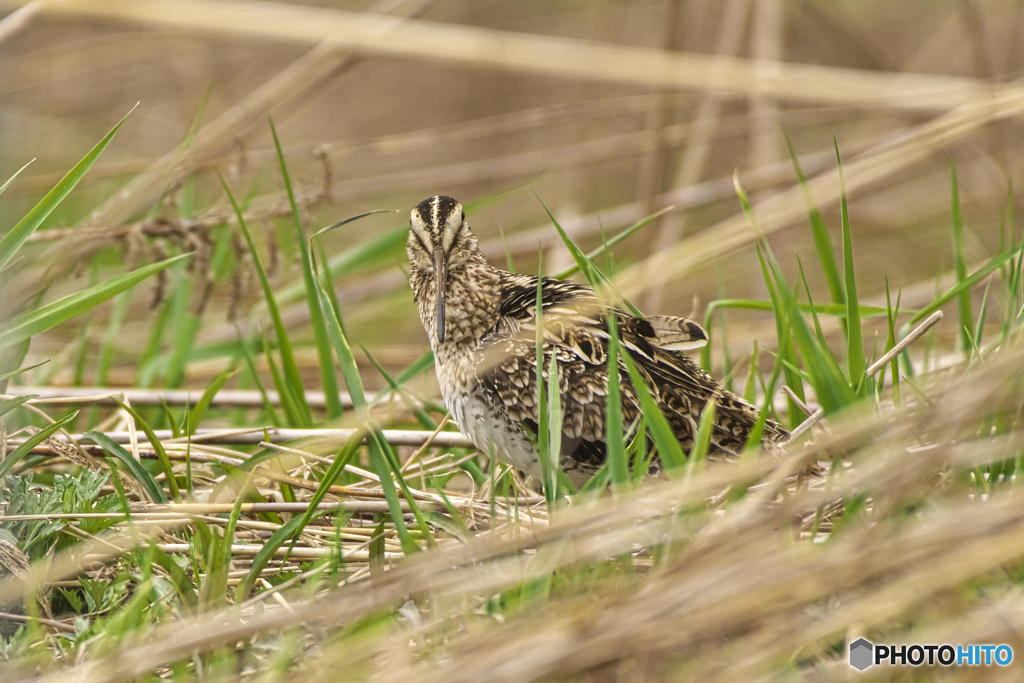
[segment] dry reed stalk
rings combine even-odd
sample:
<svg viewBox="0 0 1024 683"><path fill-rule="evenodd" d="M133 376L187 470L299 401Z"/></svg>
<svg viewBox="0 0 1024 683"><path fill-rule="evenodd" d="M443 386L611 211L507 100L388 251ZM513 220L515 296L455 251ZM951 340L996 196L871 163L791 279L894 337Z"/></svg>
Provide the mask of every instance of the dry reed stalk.
<svg viewBox="0 0 1024 683"><path fill-rule="evenodd" d="M671 92L663 89L652 89L649 105L646 112L645 127L646 138L641 147L640 171L637 177L636 188L636 199L648 202L648 209L653 211L653 201L661 191L666 152L663 139L663 132L670 113ZM660 48L666 51L672 51L678 48L681 19L683 12L683 0L669 0L665 3L664 18Z"/></svg>
<svg viewBox="0 0 1024 683"><path fill-rule="evenodd" d="M642 141L639 133L625 133L548 149L545 154L531 152L491 157L487 160L442 166L423 167L411 175L400 172L374 174L332 184L333 199L364 199L366 194L394 190L395 184L410 183L422 186L425 177L440 183L462 183L485 179L498 180L590 163L637 153L636 145ZM602 116L617 110L610 105L600 106L588 102L584 105L547 107L469 121L464 124L422 130L400 135L387 135L367 142L333 141L311 150L310 146L285 148L288 159L314 158L318 150L326 149L330 160L371 160L380 156L397 156L392 165L401 165L407 153L443 147L475 139L510 133L538 126L550 119L557 124L560 116L592 107ZM806 125L849 114L849 109L817 107L786 111L781 119L788 126ZM96 166L83 181L138 174L154 163L150 160L133 160ZM666 149L686 144L697 131L691 123L681 123L663 127L661 138ZM721 118L714 134L716 140L744 135L748 127L747 117L737 114ZM58 174L38 174L21 180L7 192L28 192L50 188L62 177ZM246 151L247 164L258 165L276 160L276 149ZM52 228L32 234L28 241L54 241L71 235L71 230ZM94 237L123 234L125 229L119 227L94 229L80 227L75 229ZM222 168L233 160L229 157L214 157L199 165L196 170ZM628 114L635 108L630 102L644 98L629 98L616 109ZM730 98L722 93L722 101Z"/></svg>
<svg viewBox="0 0 1024 683"><path fill-rule="evenodd" d="M366 141L334 140L323 144L332 158L355 158L364 159L421 151L503 134L520 133L530 129L553 125L563 125L582 118L628 116L642 110L649 98L642 96L597 99L579 103L567 103L534 108L462 122L458 124L417 130L407 133L386 135ZM136 159L125 161L98 162L81 182L127 175L135 175L148 169L155 163L153 159ZM64 176L59 173L43 173L22 178L17 185L7 189L9 193L44 191L49 189ZM276 148L245 150L247 165L258 165L276 161ZM313 158L318 150L305 146L283 146L286 159ZM216 156L196 166L196 170L223 167L234 161L230 156ZM30 242L42 239L50 231L41 231L30 236ZM111 52L124 56L123 46L114 46ZM23 59L38 63L39 57L31 53ZM76 62L92 60L92 55L82 55ZM147 38L146 45L153 46L153 41ZM738 122L731 127L739 130ZM0 95L5 92L0 85Z"/></svg>
<svg viewBox="0 0 1024 683"><path fill-rule="evenodd" d="M7 577L0 579L0 608L21 600L35 591L56 581L75 576L87 566L112 559L126 551L150 540L154 535L174 528L179 523L173 522L163 522L144 533L139 528L131 527L120 533L116 533L79 544L65 550L60 551L45 561L32 564L29 568L24 577Z"/></svg>
<svg viewBox="0 0 1024 683"><path fill-rule="evenodd" d="M128 400L134 405L160 406L162 401L172 406L189 404L194 406L202 394L202 390L121 388L99 387L71 387L11 385L4 397L34 395L38 397L27 401L32 404L61 404L98 403L116 405L112 398ZM262 408L264 404L262 393L255 390L221 389L211 401L210 406L231 407ZM311 408L323 409L326 403L323 391L306 390L305 397ZM267 390L267 397L274 406L280 405L280 397L276 391ZM351 397L346 393L341 393L343 407L352 408Z"/></svg>
<svg viewBox="0 0 1024 683"><path fill-rule="evenodd" d="M0 621L8 621L16 623L24 623L26 624L36 622L60 632L65 633L73 634L75 630L74 626L63 622L45 618L15 614L4 612L0 612Z"/></svg>
<svg viewBox="0 0 1024 683"><path fill-rule="evenodd" d="M311 439L340 446L357 433L359 429L293 429L270 427L256 427L245 429L199 429L191 438L185 437L175 438L170 430L154 430L156 437L165 445L190 443L195 445L202 444L245 445L258 444L268 436L271 443L285 443L299 439ZM430 431L404 430L387 430L381 430L385 441L391 445L406 446L421 446L429 440L436 448L475 448L468 438L457 432L442 432L435 435ZM113 431L105 434L116 443L123 444L130 443L130 433L126 431ZM10 446L17 446L24 442L24 438L13 438L9 440ZM83 438L83 434L69 434L70 439L76 442ZM140 445L149 446L148 441L139 441Z"/></svg>
<svg viewBox="0 0 1024 683"><path fill-rule="evenodd" d="M4 77L0 87L0 94L8 95L39 87L52 87L56 72L66 79L89 77L105 69L121 69L143 65L166 57L169 51L179 47L172 37L165 35L156 40L151 32L143 30L138 32L90 37L25 51L4 60ZM152 159L111 161L95 164L88 174L93 180L134 174L143 171L153 163ZM8 191L33 193L48 191L63 177L61 173L41 173L23 178L24 185L16 189L12 187Z"/></svg>
<svg viewBox="0 0 1024 683"><path fill-rule="evenodd" d="M280 548L274 553L274 557L282 557L289 555L297 560L308 560L329 558L337 553L331 548L314 548L297 546L289 551L287 547ZM262 549L262 545L232 545L231 552L233 556L242 557L253 557ZM156 546L167 553L183 553L190 552L191 548L190 544L169 544L161 543ZM366 561L370 558L368 551L343 551L342 556L346 559L350 558L355 561ZM390 560L398 560L404 558L403 553L384 552L384 558Z"/></svg>
<svg viewBox="0 0 1024 683"><path fill-rule="evenodd" d="M690 142L682 152L678 167L669 184L669 188L689 187L697 183L703 175L719 121L723 97L720 91L709 91L704 93L694 116L693 125L694 133ZM749 13L750 0L728 0L723 7L723 14L717 42L715 67L725 68L729 60L737 54ZM677 212L661 220L659 231L653 242L650 253L655 254L676 243L685 228L686 212ZM664 288L662 283L648 289L644 307L650 310L656 310L660 308Z"/></svg>
<svg viewBox="0 0 1024 683"><path fill-rule="evenodd" d="M564 676L639 659L651 674L668 671L674 662L685 660L690 670L716 680L749 680L751 675L789 660L794 650L832 641L853 621L863 624L886 623L940 592L1024 554L1024 513L1014 497L1005 496L986 505L955 497L921 524L879 518L893 529L883 533L875 523L847 531L834 543L818 548L780 538L778 525L787 526L795 513L842 495L868 491L874 500L872 516L900 501L917 500L923 487L941 494L940 482L929 476L949 462L950 447L986 411L1020 405L1020 396L999 383L1023 358L1019 349L956 380L899 423L880 425L874 415L837 421L834 437L807 449L809 459L834 449L847 452L854 468L840 472L830 489L798 489L789 497L731 527L732 534L669 555L641 591L617 588L549 603L540 617L526 616L497 630L484 624L451 637L444 664L387 656L392 639L382 639L360 651L382 680L468 681L498 675L512 682ZM632 496L571 508L550 527L526 536L425 553L392 569L385 580L357 592L341 591L295 607L295 611L245 623L225 617L191 619L160 629L151 645L119 652L116 667L107 659L75 667L85 683L124 680L200 649L318 620L325 625L346 623L382 608L397 607L407 595L489 595L505 586L542 576L544 571L515 553L515 549L551 547L561 568L629 551L638 542L662 542L666 534L683 539L706 523L701 516L678 516L689 505L700 504L709 491L771 476L779 465L768 459L712 469L683 481L654 483ZM1022 444L1017 433L996 451L958 446L962 465L986 461ZM935 448L908 458L905 445L936 423L944 427ZM806 607L838 595L841 607L818 620ZM439 637L446 632L442 622L430 622ZM337 676L340 670L327 665L321 669ZM726 518L742 512L726 507ZM731 656L722 656L722 640Z"/></svg>
<svg viewBox="0 0 1024 683"><path fill-rule="evenodd" d="M955 142L995 121L1024 113L1024 97L1013 95L987 106L965 105L910 130L888 139L877 146L843 163L846 193L852 195L933 154L935 150ZM623 295L632 297L656 285L681 276L699 265L753 243L758 235L751 227L746 216L742 212L704 230L698 234L621 271L616 284ZM766 236L800 220L806 220L807 204L803 188L798 185L769 197L754 207L759 229ZM809 179L808 186L820 209L825 210L837 203L841 197L837 170L831 170Z"/></svg>
<svg viewBox="0 0 1024 683"><path fill-rule="evenodd" d="M873 376L917 340L942 319L944 313L938 309L927 318L901 340L889 351L869 366L866 370L866 376ZM805 406L786 388L788 393L800 406L808 416L803 422L794 429L789 438L783 445L783 448L795 442L797 438L824 418L824 410L820 408L812 412Z"/></svg>
<svg viewBox="0 0 1024 683"><path fill-rule="evenodd" d="M398 188L430 188L438 185L465 184L487 179L516 178L635 154L644 137L645 133L627 133L560 147L523 152L481 160L467 161L438 167L417 165L395 172L358 177L332 183L331 197L338 201L359 199ZM35 233L28 240L34 242L52 242L70 238L87 242L100 242L122 240L133 234L163 235L168 232L169 218L161 217L123 225L111 221L109 226L97 227L94 220L88 225L69 229L55 228ZM673 205L675 196L698 205L729 196L732 187L720 182L687 188L656 198L660 206ZM231 219L220 204L197 218L170 221L175 233L188 234L213 228ZM246 221L254 222L266 218L290 215L290 208L275 195L256 198L246 214ZM751 181L756 186L761 186L763 174L769 184L792 178L791 165L754 170ZM665 130L666 145L677 145L689 137L692 127L681 124ZM311 205L323 199L322 192L307 195L300 204ZM646 215L646 202L637 206L634 221ZM518 245L526 238L517 233L511 244Z"/></svg>
<svg viewBox="0 0 1024 683"><path fill-rule="evenodd" d="M784 0L754 0L752 21L751 52L758 69L764 73L766 78L774 78L784 60ZM781 112L777 102L762 95L754 95L749 98L750 108L749 122L751 141L749 157L751 167L767 166L780 158L780 133L783 129Z"/></svg>
<svg viewBox="0 0 1024 683"><path fill-rule="evenodd" d="M741 59L722 60L707 56L503 31L464 25L453 25L424 21L401 21L373 15L303 6L236 0L73 0L45 6L45 12L143 23L156 26L308 44L334 45L335 49L441 61L472 66L487 66L558 76L657 87L725 91L768 96L779 99L884 107L922 111L945 110L971 103L990 105L1004 92L1016 92L1018 86L993 86L973 79L923 74L893 74L800 64L784 64L766 74L754 61ZM24 0L5 0L4 5L21 6Z"/></svg>
<svg viewBox="0 0 1024 683"><path fill-rule="evenodd" d="M15 35L21 31L27 26L31 19L43 9L43 2L40 0L30 0L14 11L5 17L0 22L0 43Z"/></svg>
<svg viewBox="0 0 1024 683"><path fill-rule="evenodd" d="M572 239L579 240L599 234L602 229L613 230L635 223L648 215L645 202L633 202L592 213L575 216L560 217L560 224ZM734 196L733 178L729 176L667 192L658 197L657 205L671 212L683 211ZM480 246L485 255L494 262L504 258L507 250L514 255L535 254L538 242L553 244L559 239L548 224L512 233L506 241L498 238L483 241ZM407 285L407 279L400 271L390 270L338 288L339 302L353 303L383 292ZM790 182L793 174L791 162L786 161L739 174L743 185L752 190ZM822 170L834 163L834 153L828 152L801 157L801 164L809 174ZM282 309L282 319L289 328L308 322L308 308L301 304L294 304ZM232 325L223 324L210 330L206 337L211 341L224 341L237 339L237 333Z"/></svg>
<svg viewBox="0 0 1024 683"><path fill-rule="evenodd" d="M315 88L350 63L352 52L339 51L334 41L328 40L319 43L308 53L269 80L216 119L200 129L189 146L168 153L144 172L137 175L121 190L95 211L89 220L90 224L110 223L119 225L157 198L169 183L173 184L206 161L230 148L238 137L245 135L263 123L264 118L277 107ZM377 2L369 11L392 7L393 3L387 0ZM425 3L420 1L412 10L419 10ZM168 6L168 11L177 12L175 8Z"/></svg>

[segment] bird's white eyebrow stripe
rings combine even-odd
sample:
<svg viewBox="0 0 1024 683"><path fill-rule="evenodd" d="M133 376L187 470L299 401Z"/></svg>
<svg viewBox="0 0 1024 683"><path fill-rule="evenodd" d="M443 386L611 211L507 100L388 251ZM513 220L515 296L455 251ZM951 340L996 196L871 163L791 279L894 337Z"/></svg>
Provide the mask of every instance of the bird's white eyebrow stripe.
<svg viewBox="0 0 1024 683"><path fill-rule="evenodd" d="M413 229L412 233L415 237L416 240L420 245L426 253L430 254L431 250L430 248L421 236Z"/></svg>

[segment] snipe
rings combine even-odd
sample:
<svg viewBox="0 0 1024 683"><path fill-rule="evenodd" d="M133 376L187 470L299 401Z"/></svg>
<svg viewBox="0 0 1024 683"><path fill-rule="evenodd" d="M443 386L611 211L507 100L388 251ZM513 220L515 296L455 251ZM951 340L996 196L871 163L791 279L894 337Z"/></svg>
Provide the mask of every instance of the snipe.
<svg viewBox="0 0 1024 683"><path fill-rule="evenodd" d="M410 261L410 280L416 304L433 349L438 379L446 404L460 430L484 453L493 452L508 464L540 478L539 456L535 443L537 420L535 321L537 277L500 270L487 264L459 203L446 195L426 199L412 210L407 250ZM547 382L551 358L555 357L563 415L560 465L574 485L582 485L605 460L608 328L605 308L591 289L564 281L542 277L542 303L545 327L543 376ZM738 454L759 416L755 408L720 385L683 352L705 345L708 336L700 325L688 319L666 316L637 317L615 310L621 347L630 353L685 451L690 451L703 407L714 396L717 401L710 455ZM620 360L623 425L633 425L640 411L636 393ZM769 420L764 433L765 441L777 441L787 433Z"/></svg>

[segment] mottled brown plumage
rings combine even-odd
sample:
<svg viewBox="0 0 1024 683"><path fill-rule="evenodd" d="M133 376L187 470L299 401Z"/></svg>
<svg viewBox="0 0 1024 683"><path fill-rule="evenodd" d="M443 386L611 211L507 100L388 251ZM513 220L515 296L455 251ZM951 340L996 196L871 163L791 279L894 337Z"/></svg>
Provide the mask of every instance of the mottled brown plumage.
<svg viewBox="0 0 1024 683"><path fill-rule="evenodd" d="M508 273L487 264L459 204L449 197L437 196L420 203L412 212L407 252L411 263L410 280L422 322L429 335L442 394L459 428L485 453L493 450L499 458L535 476L541 473L534 443L538 421L536 378L536 317L537 276ZM608 373L607 354L609 334L605 307L591 289L568 282L543 277L541 285L544 319L543 376L547 382L551 358L555 359L563 415L561 467L576 485L581 484L604 463ZM684 450L690 451L704 405L714 396L717 403L710 455L738 454L757 420L757 409L726 390L684 353L707 343L707 334L695 321L667 316L635 317L616 308L618 337L647 383ZM623 424L633 427L641 410L635 389L620 359ZM765 441L777 441L787 433L769 419L764 434Z"/></svg>

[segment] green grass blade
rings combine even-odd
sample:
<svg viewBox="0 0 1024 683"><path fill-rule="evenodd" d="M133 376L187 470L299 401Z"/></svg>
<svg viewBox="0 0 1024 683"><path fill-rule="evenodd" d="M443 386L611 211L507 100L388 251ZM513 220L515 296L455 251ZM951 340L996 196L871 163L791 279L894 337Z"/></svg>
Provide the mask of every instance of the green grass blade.
<svg viewBox="0 0 1024 683"><path fill-rule="evenodd" d="M555 509L556 501L556 485L557 475L552 469L551 464L553 460L549 451L550 440L548 436L550 427L547 405L547 391L543 370L545 366L544 359L544 339L543 279L541 275L543 267L542 251L538 248L538 276L535 303L535 370L538 414L536 439L542 476L543 492L549 513ZM491 464L492 469L497 466L492 443Z"/></svg>
<svg viewBox="0 0 1024 683"><path fill-rule="evenodd" d="M796 344L790 332L791 326L789 319L791 313L789 308L780 295L779 291L766 263L758 250L759 261L765 285L773 305L777 336L777 341L787 385L789 385L800 398L804 398L803 382L798 372L793 371L797 364L796 351ZM803 412L793 400L787 397L787 402L791 429L800 423L805 416Z"/></svg>
<svg viewBox="0 0 1024 683"><path fill-rule="evenodd" d="M1018 254L1024 255L1019 245L1015 250L1008 251L995 257L977 271L959 282L947 292L938 297L910 318L909 324L913 324L923 319L953 299L961 295L1002 265Z"/></svg>
<svg viewBox="0 0 1024 683"><path fill-rule="evenodd" d="M86 290L68 296L17 317L5 325L0 334L0 349L16 344L54 327L86 311L128 289L152 275L180 260L190 257L192 254L184 254L142 267L130 272L114 277Z"/></svg>
<svg viewBox="0 0 1024 683"><path fill-rule="evenodd" d="M572 240L561 226L542 200L537 197L559 234L563 242L570 252L578 269L582 271L588 282L595 290L609 285L609 280Z"/></svg>
<svg viewBox="0 0 1024 683"><path fill-rule="evenodd" d="M371 215L386 213L399 213L399 211L394 209L377 209L364 212L347 218L325 227L317 231L310 237L310 241L315 238L325 233ZM394 232L399 233L406 237L408 236L408 230L401 228Z"/></svg>
<svg viewBox="0 0 1024 683"><path fill-rule="evenodd" d="M986 285L980 310L973 334L973 342L976 347L980 347L982 344L982 339L984 324L986 319L987 307L991 281L987 287Z"/></svg>
<svg viewBox="0 0 1024 683"><path fill-rule="evenodd" d="M310 313L310 320L314 335L314 341L318 356L321 381L325 396L327 415L331 420L342 416L342 410L337 383L331 359L331 351L322 308L313 271L311 251L306 239L284 156L273 121L270 119L270 127L293 219L302 268L308 308ZM308 413L309 409L303 397L302 406ZM309 417L310 424L313 418Z"/></svg>
<svg viewBox="0 0 1024 683"><path fill-rule="evenodd" d="M195 339L201 329L201 319L192 312L186 312L182 319L180 324L176 326L177 332L174 338L174 343L166 376L163 385L168 388L179 388L184 385L186 373L186 367L193 348Z"/></svg>
<svg viewBox="0 0 1024 683"><path fill-rule="evenodd" d="M742 396L748 403L753 403L756 392L756 382L759 377L759 360L760 352L757 340L755 339L753 345L750 363L750 368L747 379L745 383Z"/></svg>
<svg viewBox="0 0 1024 683"><path fill-rule="evenodd" d="M326 318L326 326L341 368L342 375L359 419L367 429L371 429L365 394L354 356L342 327L327 299L327 294L317 280L315 283ZM372 468L379 478L389 511L404 552L409 555L419 550L405 523L392 474L401 477L399 469L389 465L378 429L373 429L366 440ZM407 501L421 523L421 517L406 489ZM404 487L404 481L399 482Z"/></svg>
<svg viewBox="0 0 1024 683"><path fill-rule="evenodd" d="M215 396L239 370L234 368L226 371L217 376L206 389L197 403L190 413L187 426L188 434L194 435L201 421Z"/></svg>
<svg viewBox="0 0 1024 683"><path fill-rule="evenodd" d="M850 384L861 396L865 388L865 371L867 367L863 345L861 320L859 314L858 298L852 248L852 239L844 180L837 142L834 138L840 190L845 288L845 293L847 308L847 355Z"/></svg>
<svg viewBox="0 0 1024 683"><path fill-rule="evenodd" d="M821 327L817 309L814 304L813 297L799 256L797 256L799 279L804 288L808 301L808 305L814 327L816 337L821 345L826 345L825 337Z"/></svg>
<svg viewBox="0 0 1024 683"><path fill-rule="evenodd" d="M955 164L951 168L951 220L954 243L954 257L956 278L958 285L964 282L967 278L967 269L963 243L963 224L956 169ZM973 342L970 338L970 332L974 320L971 308L971 295L969 287L961 290L957 296L960 328L961 346L965 354L969 355L973 346Z"/></svg>
<svg viewBox="0 0 1024 683"><path fill-rule="evenodd" d="M264 355L267 361L272 381L278 393L282 409L289 424L293 426L303 426L303 414L297 406L297 400L293 394L292 388L285 380L275 362L268 342L264 337L263 342Z"/></svg>
<svg viewBox="0 0 1024 683"><path fill-rule="evenodd" d="M393 475L416 521L422 535L429 546L435 546L436 542L415 499L402 474L401 465L394 451L384 438L382 432L376 428L370 435L368 442L371 453L375 447L380 451L389 469L389 474ZM418 551L419 547L409 536L407 545L403 543L403 551L407 554Z"/></svg>
<svg viewBox="0 0 1024 683"><path fill-rule="evenodd" d="M787 146L800 184L807 203L813 238L817 255L834 303L840 305L846 305L845 289L839 273L835 255L835 251L826 225L811 195L805 174L803 172L789 136L786 135Z"/></svg>
<svg viewBox="0 0 1024 683"><path fill-rule="evenodd" d="M639 485L650 470L650 465L657 450L649 447L649 431L645 417L641 412L637 427L630 446L633 451L632 455L627 455L627 461L633 463L631 468L632 482L634 486ZM635 458L633 461L628 458Z"/></svg>
<svg viewBox="0 0 1024 683"><path fill-rule="evenodd" d="M159 461L164 472L172 497L178 501L183 502L173 471L172 465L162 444L149 424L137 411L116 397L111 397L119 406L132 416L138 426L142 428L157 455Z"/></svg>
<svg viewBox="0 0 1024 683"><path fill-rule="evenodd" d="M115 352L115 342L120 336L120 328L125 316L133 294L132 288L115 297L113 308L102 343L96 376L96 386L106 386L110 368L112 364Z"/></svg>
<svg viewBox="0 0 1024 683"><path fill-rule="evenodd" d="M0 462L0 482L15 465L34 448L55 433L65 425L73 421L78 416L78 410L73 412L51 424L47 425L37 433L31 436L21 445L7 454L5 458Z"/></svg>
<svg viewBox="0 0 1024 683"><path fill-rule="evenodd" d="M6 190L25 169L35 161L35 158L27 163L12 175L0 188L0 195L2 195Z"/></svg>
<svg viewBox="0 0 1024 683"><path fill-rule="evenodd" d="M714 313L718 308L739 309L761 311L775 311L774 305L771 301L748 299L718 299L708 304L708 310ZM843 319L848 315L848 310L846 305L814 303L812 308L811 303L796 301L797 310L818 315L827 315ZM858 308L861 319L883 317L887 314L887 309L882 307L860 305ZM896 313L916 315L918 311L914 309L901 309ZM710 329L710 318L705 317L705 329Z"/></svg>
<svg viewBox="0 0 1024 683"><path fill-rule="evenodd" d="M316 248L316 254L313 258L314 274L318 279L324 290L329 296L329 303L339 321L342 320L341 308L338 299L332 276L329 271L319 266L319 264L326 264L328 260L322 241L318 240L314 243L311 239L310 246Z"/></svg>
<svg viewBox="0 0 1024 683"><path fill-rule="evenodd" d="M437 424L422 407L420 407L404 388L398 383L376 359L366 347L361 345L362 350L380 375L385 379L391 390L399 395L424 429L433 430L437 428Z"/></svg>
<svg viewBox="0 0 1024 683"><path fill-rule="evenodd" d="M377 439L379 435L375 430L367 440L368 451L372 468L375 473L379 477L390 514L404 552L408 556L418 552L419 548L411 536L406 525L392 475L392 470L389 466L382 447ZM412 506L413 502L409 497L408 501Z"/></svg>
<svg viewBox="0 0 1024 683"><path fill-rule="evenodd" d="M110 132L43 197L0 241L0 271L4 268L28 238L72 190L104 151L131 112L128 113Z"/></svg>
<svg viewBox="0 0 1024 683"><path fill-rule="evenodd" d="M38 368L51 362L53 359L47 359L34 365L9 371L7 372L0 373L0 382L4 382L15 376L26 373L34 369ZM0 393L6 392L6 386L0 386Z"/></svg>
<svg viewBox="0 0 1024 683"><path fill-rule="evenodd" d="M161 395L160 399L164 417L168 421L172 434L173 438L179 438L181 434L180 428L171 408ZM186 407L186 413L187 411L187 405Z"/></svg>
<svg viewBox="0 0 1024 683"><path fill-rule="evenodd" d="M769 264L773 272L774 281L786 310L788 323L809 375L812 379L815 392L827 414L833 413L853 402L856 397L853 390L836 361L835 357L829 348L819 343L796 308L794 295L785 280L780 268L768 250Z"/></svg>
<svg viewBox="0 0 1024 683"><path fill-rule="evenodd" d="M644 379L636 367L629 353L621 353L621 357L633 384L634 390L640 402L642 411L649 425L651 434L666 472L670 476L676 471L685 466L687 457L683 451L666 417L662 412Z"/></svg>
<svg viewBox="0 0 1024 683"><path fill-rule="evenodd" d="M32 395L27 395L14 397L0 402L0 417L1 417L19 406L32 399L39 396L34 394Z"/></svg>
<svg viewBox="0 0 1024 683"><path fill-rule="evenodd" d="M606 460L613 484L618 488L624 487L629 482L629 469L625 451L624 432L622 417L621 384L619 379L620 367L619 358L622 353L618 335L615 312L610 310L606 313L609 335L608 358L608 389L606 415Z"/></svg>
<svg viewBox="0 0 1024 683"><path fill-rule="evenodd" d="M607 461L601 465L579 491L578 494L583 495L597 491L601 491L607 487L611 480L609 467Z"/></svg>
<svg viewBox="0 0 1024 683"><path fill-rule="evenodd" d="M338 359L343 379L357 413L363 411L366 407L366 400L357 364L340 321L336 316L333 307L328 303L327 294L319 283L315 282L325 315L327 330L333 343L335 352ZM329 359L330 366L333 372L333 359Z"/></svg>
<svg viewBox="0 0 1024 683"><path fill-rule="evenodd" d="M777 292L781 308L785 313L784 338L788 338L791 330L796 345L813 381L813 387L826 413L832 413L851 403L856 397L829 348L820 344L807 326L796 305L796 297L786 281L782 271L757 223L746 194L740 185L737 174L733 177L737 196L747 217L758 236L757 253L766 285ZM781 372L785 364L777 361L775 369ZM748 443L754 442L752 436Z"/></svg>
<svg viewBox="0 0 1024 683"><path fill-rule="evenodd" d="M767 290L774 314L779 352L782 359L789 363L779 363L786 374L786 382L791 385L798 396L803 397L803 386L801 377L791 369L796 366L796 344L791 333L790 315L800 315L788 307L790 299L795 303L796 297L792 296L784 300L780 293L780 286L776 283L758 245L757 252L764 282ZM737 195L743 209L753 227L760 234L748 197L736 181ZM795 402L787 397L788 410L790 417L791 427L795 427L800 421L800 417L804 415ZM766 242L762 236L762 241Z"/></svg>
<svg viewBox="0 0 1024 683"><path fill-rule="evenodd" d="M700 367L706 372L711 373L712 369L712 351L713 345L709 343L704 345L701 349L700 354ZM714 314L718 308L717 303L724 300L720 299L708 305L705 311L705 317L703 323L703 329L708 330L713 329L713 318ZM771 305L765 310L772 310Z"/></svg>
<svg viewBox="0 0 1024 683"><path fill-rule="evenodd" d="M488 206L494 205L512 197L524 190L533 188L544 175L544 172L522 184L506 190L501 190L486 196L463 203L463 207L468 216Z"/></svg>
<svg viewBox="0 0 1024 683"><path fill-rule="evenodd" d="M499 231L503 244L506 261L506 267L509 272L513 273L517 272L513 255L508 242L507 236L503 228L499 227Z"/></svg>
<svg viewBox="0 0 1024 683"><path fill-rule="evenodd" d="M367 352L368 357L378 370L384 374L389 384L393 382L393 387L405 396L408 392L402 387L412 379L433 367L433 353L428 351L411 365L402 370L396 378L390 378L381 365ZM371 408L385 400L389 393L382 391L368 404ZM436 426L436 422L430 417L426 410L422 410L426 420L424 427L428 424L432 425L429 429L433 430ZM429 402L425 407L429 410L434 410L444 413L447 408Z"/></svg>
<svg viewBox="0 0 1024 683"><path fill-rule="evenodd" d="M885 280L886 286L886 299L889 312L887 316L887 337L885 349L886 353L896 346L896 314L891 304L891 298L889 284L887 274ZM900 404L899 398L900 394L899 381L900 383L899 370L899 356L893 358L890 367L892 377L893 395L894 405L898 407ZM896 309L898 309L901 296L901 292L897 296ZM884 372L879 377L879 387L883 382Z"/></svg>
<svg viewBox="0 0 1024 683"><path fill-rule="evenodd" d="M402 385L406 383L411 379L421 374L433 366L434 360L432 351L428 351L415 362L397 375L395 379L397 384Z"/></svg>
<svg viewBox="0 0 1024 683"><path fill-rule="evenodd" d="M760 452L763 434L769 414L772 408L774 395L778 380L782 372L783 364L780 358L776 355L776 361L768 382L764 389L764 395L761 409L756 422L748 437L744 450L744 454Z"/></svg>
<svg viewBox="0 0 1024 683"><path fill-rule="evenodd" d="M228 572L231 564L233 543L238 521L241 513L241 507L247 498L246 493L252 486L252 474L251 472L236 494L236 498L225 529L221 547L221 557L220 566L221 570L216 577L218 593L226 593L227 587ZM237 471L228 473L229 477L236 474L241 475ZM211 578L209 571L206 578L208 582Z"/></svg>
<svg viewBox="0 0 1024 683"><path fill-rule="evenodd" d="M562 414L560 396L561 385L558 372L557 359L553 353L549 362L547 388L548 394L547 408L548 416L548 456L550 460L550 470L556 474L559 470L559 464L561 452L562 436ZM557 479L555 480L556 499L561 501L562 497L557 488Z"/></svg>
<svg viewBox="0 0 1024 683"><path fill-rule="evenodd" d="M333 277L341 277L361 268L365 268L392 260L404 253L404 248L408 238L409 228L405 226L372 238L329 259L326 270ZM290 303L301 298L305 292L304 283L300 281L283 288L276 298L280 304Z"/></svg>
<svg viewBox="0 0 1024 683"><path fill-rule="evenodd" d="M275 408L269 397L262 381L256 369L254 358L248 344L242 338L241 330L236 325L236 330L241 350L241 355L251 378L262 398L264 410L271 423L275 426L279 426L281 424Z"/></svg>
<svg viewBox="0 0 1024 683"><path fill-rule="evenodd" d="M780 267L772 256L767 244L763 242L756 248L763 273L771 281L779 296L781 309L784 313L784 333L787 337L791 333L811 379L811 383L826 413L832 413L852 402L855 397L847 379L840 369L830 349L820 344L816 338L810 331L795 305L795 297L785 280ZM788 370L785 363L780 360L776 365L779 371Z"/></svg>
<svg viewBox="0 0 1024 683"><path fill-rule="evenodd" d="M638 231L642 228L659 218L674 207L667 207L642 219L631 226L621 231L610 240L604 241L601 246L586 254L586 258L591 261L608 252L609 249ZM562 280L570 277L580 270L580 266L578 263L555 275L554 278Z"/></svg>
<svg viewBox="0 0 1024 683"><path fill-rule="evenodd" d="M365 430L361 429L350 437L339 451L325 473L317 489L309 501L309 506L303 515L294 535L289 550L289 554L295 546L302 531L317 513L317 507L329 492L330 488L342 473L345 467L358 452L361 444L366 435ZM287 555L282 563L287 560Z"/></svg>
<svg viewBox="0 0 1024 683"><path fill-rule="evenodd" d="M303 517L295 516L275 532L264 543L251 562L251 568L239 584L236 590L236 603L242 602L248 596L263 570L272 558L275 552L290 538L295 534L296 530L303 521Z"/></svg>
<svg viewBox="0 0 1024 683"><path fill-rule="evenodd" d="M293 424L298 427L312 427L312 420L294 355L280 312L265 271L261 263L255 246L241 210L223 177L217 174L230 201L240 228L252 255L253 261L264 295L273 324L281 357L283 376L296 403L296 411Z"/></svg>
<svg viewBox="0 0 1024 683"><path fill-rule="evenodd" d="M687 476L691 476L705 459L709 451L715 421L716 401L713 396L704 406L696 434L694 438L694 444L689 456L689 461L687 465Z"/></svg>
<svg viewBox="0 0 1024 683"><path fill-rule="evenodd" d="M599 268L587 257L572 240L558 222L548 208L538 196L539 201L558 232L563 242L570 252L579 269L583 272L591 287L597 290L605 289L609 290L613 287L610 279L601 272ZM624 305L629 308L633 315L637 317L643 317L642 313L630 302L623 300Z"/></svg>
<svg viewBox="0 0 1024 683"><path fill-rule="evenodd" d="M83 439L88 439L100 446L108 453L123 463L125 470L149 492L155 502L165 504L169 502L162 488L145 468L126 450L120 445L101 432L95 431L90 431L83 434Z"/></svg>

